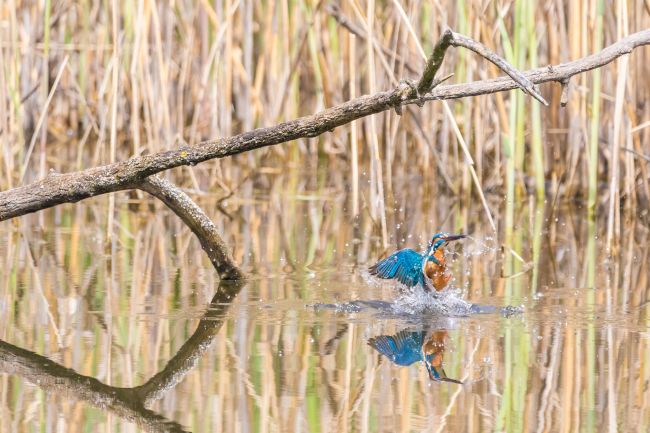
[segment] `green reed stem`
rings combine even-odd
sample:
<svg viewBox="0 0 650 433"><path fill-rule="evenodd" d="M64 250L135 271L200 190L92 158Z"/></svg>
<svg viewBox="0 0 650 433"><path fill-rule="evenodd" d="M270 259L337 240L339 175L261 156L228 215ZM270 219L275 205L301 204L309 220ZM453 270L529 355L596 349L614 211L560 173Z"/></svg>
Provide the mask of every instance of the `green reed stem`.
<svg viewBox="0 0 650 433"><path fill-rule="evenodd" d="M587 286L588 290L586 303L589 313L587 329L587 355L586 363L587 393L586 400L587 414L586 431L590 432L594 431L596 412L595 400L596 388L595 382L597 378L595 366L596 354L596 339L595 318L593 312L595 301L596 262L597 258L596 237L596 224L594 216L590 215L588 218L587 235L586 261L587 269Z"/></svg>
<svg viewBox="0 0 650 433"><path fill-rule="evenodd" d="M503 389L500 407L494 431L500 432L503 431L511 431L511 422L513 390L513 372L512 363L513 365L512 346L512 330L510 326L506 326L504 333L504 364Z"/></svg>
<svg viewBox="0 0 650 433"><path fill-rule="evenodd" d="M506 163L506 199L504 244L510 245L512 240L514 221L515 187L515 164L516 120L516 109L517 101L515 92L510 92L509 128L507 137L503 138L503 153ZM499 19L497 24L501 34L503 48L506 60L511 64L514 57L514 51L504 24L502 19ZM510 276L513 272L512 254L506 254L504 264L504 274ZM511 295L509 285L506 283L506 297Z"/></svg>
<svg viewBox="0 0 650 433"><path fill-rule="evenodd" d="M530 116L531 126L531 140L532 162L534 170L536 189L536 193L538 200L543 200L545 193L545 181L544 160L542 144L542 135L540 105L536 103L532 103ZM526 20L528 48L528 52L531 68L536 68L538 64L537 39L535 29L536 24L534 14L535 2L528 1L526 4L527 8Z"/></svg>
<svg viewBox="0 0 650 433"><path fill-rule="evenodd" d="M601 74L600 69L596 69L593 74L591 119L589 143L588 164L588 211L591 213L596 211L597 193L598 158L599 124L601 97ZM593 51L598 51L602 48L603 30L603 20L604 0L598 0Z"/></svg>
<svg viewBox="0 0 650 433"><path fill-rule="evenodd" d="M538 200L533 211L535 212L534 223L532 234L532 273L530 291L533 294L537 293L539 280L539 271L542 237L542 232L544 224L544 216L545 212L543 200Z"/></svg>

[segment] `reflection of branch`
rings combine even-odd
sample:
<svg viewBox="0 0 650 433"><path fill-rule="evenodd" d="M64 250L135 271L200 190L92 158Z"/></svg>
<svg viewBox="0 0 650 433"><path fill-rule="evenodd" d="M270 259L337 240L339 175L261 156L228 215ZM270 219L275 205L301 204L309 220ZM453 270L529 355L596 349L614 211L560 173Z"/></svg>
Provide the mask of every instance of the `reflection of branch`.
<svg viewBox="0 0 650 433"><path fill-rule="evenodd" d="M144 384L134 389L136 393L145 405L161 398L165 392L179 383L190 370L194 368L199 359L209 347L214 337L219 331L224 321L224 316L232 301L243 287L243 282L233 281L220 285L205 314L199 323L195 332L179 350L163 369Z"/></svg>
<svg viewBox="0 0 650 433"><path fill-rule="evenodd" d="M164 393L179 383L196 364L201 355L208 349L215 335L219 332L228 308L243 286L241 281L221 282L207 310L194 333L185 343L163 370L155 375L143 385L133 388L125 388L109 386L92 377L81 375L42 356L0 340L0 372L17 375L39 386L48 392L59 393L113 413L136 424L147 431L158 432L184 432L181 426L146 408L148 404L162 397Z"/></svg>
<svg viewBox="0 0 650 433"><path fill-rule="evenodd" d="M19 376L49 392L60 393L72 398L84 401L94 406L111 412L120 417L135 423L140 427L148 431L157 432L184 432L179 424L167 420L162 416L145 408L132 389L113 387L105 384L92 377L81 375L52 361L47 358L0 340L0 371Z"/></svg>

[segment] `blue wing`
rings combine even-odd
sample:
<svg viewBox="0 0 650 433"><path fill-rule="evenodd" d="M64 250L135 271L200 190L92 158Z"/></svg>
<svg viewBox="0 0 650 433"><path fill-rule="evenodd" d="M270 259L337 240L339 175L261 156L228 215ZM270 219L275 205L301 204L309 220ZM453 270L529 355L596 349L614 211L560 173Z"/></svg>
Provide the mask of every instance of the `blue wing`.
<svg viewBox="0 0 650 433"><path fill-rule="evenodd" d="M423 256L411 249L403 249L380 261L368 269L371 274L384 279L391 279L395 278L400 282L408 287L412 287L420 283L424 286L422 267Z"/></svg>
<svg viewBox="0 0 650 433"><path fill-rule="evenodd" d="M413 364L415 362L422 360L422 348L424 336L424 332L414 332L402 331L393 336L382 335L368 340L368 344L376 350L388 358L392 362L399 365L406 366Z"/></svg>

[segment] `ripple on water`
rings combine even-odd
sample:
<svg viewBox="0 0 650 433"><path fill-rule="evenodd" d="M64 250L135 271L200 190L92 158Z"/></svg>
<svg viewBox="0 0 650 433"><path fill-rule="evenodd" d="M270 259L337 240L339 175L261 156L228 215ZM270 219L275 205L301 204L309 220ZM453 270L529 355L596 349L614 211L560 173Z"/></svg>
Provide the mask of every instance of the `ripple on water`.
<svg viewBox="0 0 650 433"><path fill-rule="evenodd" d="M403 293L393 301L365 300L359 300L343 303L325 304L319 303L306 305L317 310L327 309L342 313L357 313L362 311L375 310L384 314L400 316L415 316L466 317L475 314L501 314L507 317L523 313L523 307L511 306L499 307L474 304L462 298L460 289L447 289L441 292L428 292L418 286Z"/></svg>

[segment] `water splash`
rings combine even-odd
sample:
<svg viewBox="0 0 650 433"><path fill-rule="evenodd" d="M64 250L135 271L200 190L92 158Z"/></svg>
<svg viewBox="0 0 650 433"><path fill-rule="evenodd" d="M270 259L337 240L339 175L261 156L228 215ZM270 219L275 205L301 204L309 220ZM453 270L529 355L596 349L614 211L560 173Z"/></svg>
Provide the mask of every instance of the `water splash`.
<svg viewBox="0 0 650 433"><path fill-rule="evenodd" d="M465 242L463 249L463 257L470 258L468 257L480 256L488 254L496 253L500 251L500 246L495 238L491 236L487 236L482 238L477 238L467 234L466 238L474 242Z"/></svg>
<svg viewBox="0 0 650 433"><path fill-rule="evenodd" d="M397 298L393 303L393 308L397 314L431 314L452 317L458 317L467 316L474 313L474 305L461 297L461 291L458 289L449 289L439 292L426 291L419 287L415 287L414 289L404 293Z"/></svg>
<svg viewBox="0 0 650 433"><path fill-rule="evenodd" d="M375 311L385 315L416 318L424 316L428 318L434 317L465 317L476 314L500 314L506 318L524 313L524 306L510 306L500 307L474 304L462 298L460 289L447 289L441 292L429 292L417 286L411 290L403 293L393 301L369 300L359 300L343 303L334 303L330 304L320 303L305 305L316 310L333 310L339 313L356 313L364 311Z"/></svg>

